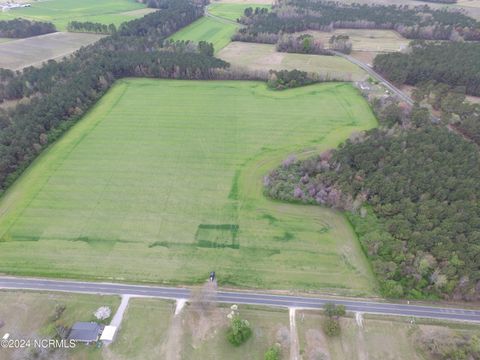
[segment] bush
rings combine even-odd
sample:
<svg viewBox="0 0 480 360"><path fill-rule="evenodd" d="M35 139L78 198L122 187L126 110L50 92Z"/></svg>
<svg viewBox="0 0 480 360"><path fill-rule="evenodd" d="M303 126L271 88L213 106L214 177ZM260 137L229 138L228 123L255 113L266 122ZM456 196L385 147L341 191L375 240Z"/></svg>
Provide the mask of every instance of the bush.
<svg viewBox="0 0 480 360"><path fill-rule="evenodd" d="M244 343L251 337L252 331L249 324L247 320L242 319L237 315L232 318L230 327L227 332L227 339L233 346L238 346Z"/></svg>
<svg viewBox="0 0 480 360"><path fill-rule="evenodd" d="M268 349L264 356L264 360L280 360L280 353L281 355L280 347L277 345L275 345Z"/></svg>
<svg viewBox="0 0 480 360"><path fill-rule="evenodd" d="M326 318L324 322L323 327L325 334L331 337L334 337L340 335L341 330L340 328L340 324L337 318L329 317L327 318Z"/></svg>
<svg viewBox="0 0 480 360"><path fill-rule="evenodd" d="M324 311L326 316L331 317L333 317L344 316L346 312L345 306L343 305L336 305L332 303L326 303L324 306Z"/></svg>

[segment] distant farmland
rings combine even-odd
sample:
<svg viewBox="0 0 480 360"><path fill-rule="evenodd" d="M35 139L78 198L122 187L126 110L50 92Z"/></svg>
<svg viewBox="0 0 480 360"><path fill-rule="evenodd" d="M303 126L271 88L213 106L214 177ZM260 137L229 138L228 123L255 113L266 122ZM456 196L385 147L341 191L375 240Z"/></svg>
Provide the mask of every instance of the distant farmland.
<svg viewBox="0 0 480 360"><path fill-rule="evenodd" d="M50 0L46 1L33 1L31 7L15 9L4 12L0 12L0 20L12 19L17 17L40 21L46 21L54 23L58 31L65 31L67 26L70 21L87 21L108 24L112 23L118 26L123 22L131 20L145 15L146 11L154 11L151 9L146 9L144 5L139 3L134 0Z"/></svg>
<svg viewBox="0 0 480 360"><path fill-rule="evenodd" d="M252 3L244 4L230 3L232 4L226 3L227 4L219 3L212 3L208 8L209 13L213 15L228 19L234 21L243 16L244 12L247 7L256 8L264 8L271 9L271 5L259 4Z"/></svg>
<svg viewBox="0 0 480 360"><path fill-rule="evenodd" d="M178 81L131 79L119 81L88 115L37 160L0 200L0 272L11 274L176 283L195 283L204 281L210 270L216 270L221 284L282 289L327 289L341 293L374 294L375 282L353 232L342 214L325 208L270 201L263 196L262 178L292 152L304 156L335 146L352 132L376 126L376 121L368 105L353 86L343 83L321 84L279 92L268 90L264 82Z"/></svg>
<svg viewBox="0 0 480 360"><path fill-rule="evenodd" d="M189 25L172 35L169 39L178 40L189 40L197 42L202 41L212 42L216 53L230 43L231 37L235 32L238 26L234 24L226 22L209 17L203 17Z"/></svg>
<svg viewBox="0 0 480 360"><path fill-rule="evenodd" d="M16 70L29 66L41 65L39 64L50 59L59 59L72 53L81 47L95 42L102 38L103 35L75 33L64 33L58 32L50 34L23 39L17 40L13 40L2 43L0 40L0 68L4 68Z"/></svg>
<svg viewBox="0 0 480 360"><path fill-rule="evenodd" d="M259 4L230 4L214 3L208 7L208 11L211 15L222 18L204 17L175 33L169 39L178 40L205 41L213 43L216 54L231 42L231 37L239 26L232 22L243 15L244 9L248 7L257 7L270 8L271 6Z"/></svg>
<svg viewBox="0 0 480 360"><path fill-rule="evenodd" d="M335 56L309 55L290 53L280 53L275 50L275 45L238 42L232 42L217 54L218 57L238 67L245 67L252 70L291 70L295 69L323 74L336 78L340 78L344 80L355 81L364 79L367 75L362 69L350 62L342 58Z"/></svg>

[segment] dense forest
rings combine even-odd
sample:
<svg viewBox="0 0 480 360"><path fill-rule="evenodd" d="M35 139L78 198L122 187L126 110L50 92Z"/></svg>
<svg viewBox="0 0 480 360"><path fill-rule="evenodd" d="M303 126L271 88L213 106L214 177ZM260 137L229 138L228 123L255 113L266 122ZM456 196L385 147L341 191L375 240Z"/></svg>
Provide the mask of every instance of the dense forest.
<svg viewBox="0 0 480 360"><path fill-rule="evenodd" d="M73 32L93 33L100 34L106 34L104 35L113 34L116 32L116 26L113 24L108 25L99 23L88 22L84 22L72 21L67 26L68 31Z"/></svg>
<svg viewBox="0 0 480 360"><path fill-rule="evenodd" d="M412 95L413 99L425 106L429 107L433 110L440 113L443 123L460 133L467 139L480 146L480 104L471 103L466 98L465 87L453 87L443 83L439 83L435 81L429 81L424 83L418 84Z"/></svg>
<svg viewBox="0 0 480 360"><path fill-rule="evenodd" d="M458 11L434 10L425 5L416 7L372 4L348 4L319 0L280 0L278 5L270 12L246 12L240 21L247 26L238 30L236 38L245 41L258 37L262 39L268 34L290 33L308 30L314 30L331 31L336 28L389 29L395 30L404 36L410 39L441 40L465 40L480 41L480 23L474 19Z"/></svg>
<svg viewBox="0 0 480 360"><path fill-rule="evenodd" d="M0 21L0 37L9 38L25 38L49 33L56 32L56 28L52 23L46 22L40 22L23 19L18 18L18 19L9 20L5 21Z"/></svg>
<svg viewBox="0 0 480 360"><path fill-rule="evenodd" d="M416 41L411 45L412 51L408 53L398 53L382 54L377 56L374 61L374 69L395 83L402 84L416 85L430 80L434 80L452 86L464 86L467 94L476 95L480 95L480 43L474 43L452 42L430 43Z"/></svg>
<svg viewBox="0 0 480 360"><path fill-rule="evenodd" d="M480 156L475 145L463 140L445 127L424 124L407 130L403 129L396 132L376 129L348 140L337 149L303 161L287 161L265 179L266 193L270 196L279 199L332 206L337 208L349 210L352 223L380 281L383 294L390 297L422 297L432 295L469 299L480 299L480 181Z"/></svg>
<svg viewBox="0 0 480 360"><path fill-rule="evenodd" d="M223 69L228 64L211 56L212 48L210 44L194 45L188 42L175 43L163 41L170 34L192 22L203 15L203 8L186 0L170 0L162 3L164 7L161 11L149 14L143 18L123 24L116 33L78 51L74 55L59 62L51 60L40 68L29 67L20 72L0 70L0 102L7 100L21 101L16 107L5 110L0 109L0 191L4 190L33 159L40 153L43 148L53 141L86 112L108 89L116 79L129 76L193 79L212 79L214 69Z"/></svg>

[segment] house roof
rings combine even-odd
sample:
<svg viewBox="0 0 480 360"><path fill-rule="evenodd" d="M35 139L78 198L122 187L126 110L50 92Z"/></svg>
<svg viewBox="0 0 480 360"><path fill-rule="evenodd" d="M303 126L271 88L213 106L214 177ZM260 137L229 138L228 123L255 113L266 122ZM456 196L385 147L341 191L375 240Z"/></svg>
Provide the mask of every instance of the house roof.
<svg viewBox="0 0 480 360"><path fill-rule="evenodd" d="M99 324L92 322L76 322L73 326L68 337L69 340L73 340L83 342L90 342L97 341L99 336L101 332L101 327Z"/></svg>

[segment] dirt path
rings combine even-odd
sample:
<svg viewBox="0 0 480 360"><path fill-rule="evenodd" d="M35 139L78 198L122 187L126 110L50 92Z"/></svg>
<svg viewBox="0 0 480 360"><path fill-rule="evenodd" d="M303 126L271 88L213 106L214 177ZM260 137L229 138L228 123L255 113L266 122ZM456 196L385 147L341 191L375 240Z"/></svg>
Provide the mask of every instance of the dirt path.
<svg viewBox="0 0 480 360"><path fill-rule="evenodd" d="M182 346L181 342L183 335L182 316L174 316L170 325L165 343L163 344L161 352L165 359L174 360L181 360L181 350Z"/></svg>
<svg viewBox="0 0 480 360"><path fill-rule="evenodd" d="M176 302L176 307L174 315L176 316L180 314L185 305L187 301L186 299L177 299Z"/></svg>
<svg viewBox="0 0 480 360"><path fill-rule="evenodd" d="M289 308L290 328L290 360L298 360L300 359L299 352L299 342L298 335L296 327L296 309L294 308Z"/></svg>

